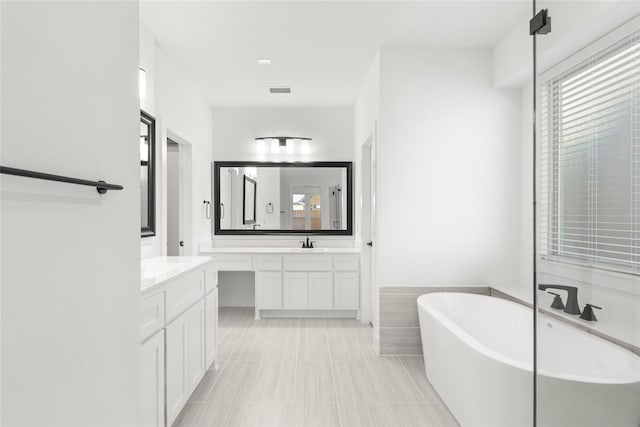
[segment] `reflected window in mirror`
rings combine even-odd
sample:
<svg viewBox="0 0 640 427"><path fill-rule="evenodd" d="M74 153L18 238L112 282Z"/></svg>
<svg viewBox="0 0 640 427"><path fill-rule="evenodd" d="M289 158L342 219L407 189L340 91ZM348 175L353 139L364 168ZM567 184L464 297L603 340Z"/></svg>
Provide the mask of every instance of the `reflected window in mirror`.
<svg viewBox="0 0 640 427"><path fill-rule="evenodd" d="M155 118L141 109L140 118L140 137L139 142L140 164L141 220L141 237L155 236Z"/></svg>
<svg viewBox="0 0 640 427"><path fill-rule="evenodd" d="M268 234L307 234L352 235L352 162L312 162L308 163L280 162L252 162L214 162L214 179L213 192L215 210L215 235Z"/></svg>

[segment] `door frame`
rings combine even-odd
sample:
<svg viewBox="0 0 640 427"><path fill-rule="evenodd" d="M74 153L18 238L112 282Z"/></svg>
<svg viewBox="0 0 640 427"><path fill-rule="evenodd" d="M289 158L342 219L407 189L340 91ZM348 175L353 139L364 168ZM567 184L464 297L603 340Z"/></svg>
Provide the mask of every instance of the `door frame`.
<svg viewBox="0 0 640 427"><path fill-rule="evenodd" d="M163 139L163 151L165 154L163 161L163 168L165 172L163 175L163 231L163 255L167 255L168 243L167 228L168 224L166 212L167 214L167 145L169 140L174 143L178 144L179 154L178 176L179 182L179 239L185 242L184 246L179 248L179 252L180 256L187 256L192 255L194 244L192 238L192 144L168 128Z"/></svg>

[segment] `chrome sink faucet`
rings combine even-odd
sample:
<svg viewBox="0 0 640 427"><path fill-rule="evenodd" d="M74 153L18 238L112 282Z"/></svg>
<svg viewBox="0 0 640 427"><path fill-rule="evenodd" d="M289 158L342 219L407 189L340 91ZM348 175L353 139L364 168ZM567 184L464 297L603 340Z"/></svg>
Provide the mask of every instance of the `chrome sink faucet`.
<svg viewBox="0 0 640 427"><path fill-rule="evenodd" d="M564 309L566 313L574 315L581 314L577 298L578 288L573 286L564 285L544 284L539 284L538 289L543 291L547 289L554 289L563 290L567 291L567 302Z"/></svg>

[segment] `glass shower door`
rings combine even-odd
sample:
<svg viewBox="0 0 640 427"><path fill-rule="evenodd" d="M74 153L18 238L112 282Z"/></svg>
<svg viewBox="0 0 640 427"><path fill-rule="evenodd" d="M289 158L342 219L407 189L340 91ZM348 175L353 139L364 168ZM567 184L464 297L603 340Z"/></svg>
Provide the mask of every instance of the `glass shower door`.
<svg viewBox="0 0 640 427"><path fill-rule="evenodd" d="M638 427L640 422L640 10L636 2L562 2L540 1L534 7L538 10L547 8L553 20L553 32L536 36L535 71L535 122L537 222L534 286L535 302L535 421L537 426Z"/></svg>

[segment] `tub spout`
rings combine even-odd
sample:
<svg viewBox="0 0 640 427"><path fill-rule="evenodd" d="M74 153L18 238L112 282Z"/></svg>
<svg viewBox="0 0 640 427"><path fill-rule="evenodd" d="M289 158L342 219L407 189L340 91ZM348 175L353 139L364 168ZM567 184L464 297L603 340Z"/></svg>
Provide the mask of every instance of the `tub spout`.
<svg viewBox="0 0 640 427"><path fill-rule="evenodd" d="M567 291L567 302L564 311L569 314L575 315L581 313L578 302L577 297L578 288L573 286L562 285L548 284L539 284L538 289L543 291L549 289L554 289L563 290Z"/></svg>

